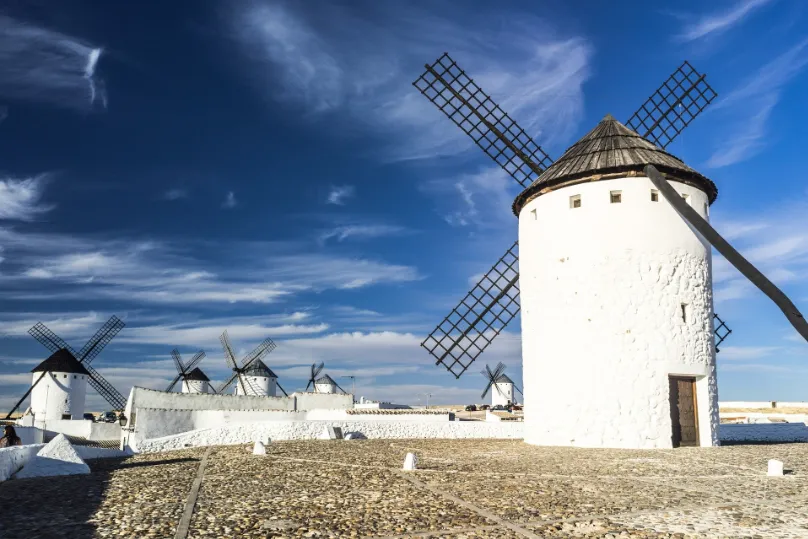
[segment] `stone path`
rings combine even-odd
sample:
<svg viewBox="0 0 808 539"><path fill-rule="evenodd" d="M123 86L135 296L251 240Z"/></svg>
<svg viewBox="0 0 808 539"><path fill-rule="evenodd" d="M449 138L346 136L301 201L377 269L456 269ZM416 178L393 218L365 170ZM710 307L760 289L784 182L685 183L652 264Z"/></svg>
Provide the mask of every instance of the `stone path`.
<svg viewBox="0 0 808 539"><path fill-rule="evenodd" d="M137 456L125 460L91 461L92 475L0 482L0 505L6 509L0 524L0 537L171 537L187 528L187 538L256 537L519 538L523 537L620 538L725 537L808 538L808 444L736 446L719 448L642 451L532 447L517 441L471 440L366 440L269 443L266 456L253 456L245 446L212 448L203 467L204 448ZM790 473L780 478L765 477L767 459L782 459ZM406 452L418 453L420 470L413 472L400 471ZM198 486L195 505L188 498Z"/></svg>

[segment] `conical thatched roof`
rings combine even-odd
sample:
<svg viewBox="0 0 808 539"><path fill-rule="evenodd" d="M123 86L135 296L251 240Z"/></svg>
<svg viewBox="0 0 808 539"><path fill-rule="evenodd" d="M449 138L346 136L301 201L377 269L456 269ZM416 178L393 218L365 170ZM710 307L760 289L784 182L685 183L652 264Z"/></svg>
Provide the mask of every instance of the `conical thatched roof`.
<svg viewBox="0 0 808 539"><path fill-rule="evenodd" d="M609 115L607 115L598 125L572 146L515 199L512 208L517 217L526 203L542 193L551 191L555 188L572 183L623 176L644 176L643 168L649 164L654 165L663 175L681 182L693 185L707 193L710 204L717 198L717 188L713 182L685 164L679 159L656 146Z"/></svg>

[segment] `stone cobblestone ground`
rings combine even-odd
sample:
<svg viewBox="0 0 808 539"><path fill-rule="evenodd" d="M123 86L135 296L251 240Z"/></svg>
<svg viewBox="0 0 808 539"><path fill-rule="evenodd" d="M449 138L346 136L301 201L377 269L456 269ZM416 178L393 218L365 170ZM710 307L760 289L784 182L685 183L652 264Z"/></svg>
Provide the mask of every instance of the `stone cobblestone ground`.
<svg viewBox="0 0 808 539"><path fill-rule="evenodd" d="M424 537L509 539L518 537L587 538L686 538L705 537L808 538L808 444L758 445L647 451L533 447L518 441L472 440L354 440L270 443L267 456L253 456L245 446L218 447L210 451L187 533L187 538L252 537ZM0 503L4 509L0 530L1 538L174 537L206 449L200 448L139 456L124 459L90 461L92 474L84 476L15 480L0 483ZM765 476L768 458L783 459L788 474L772 479ZM419 471L403 473L400 469L407 451L419 455Z"/></svg>

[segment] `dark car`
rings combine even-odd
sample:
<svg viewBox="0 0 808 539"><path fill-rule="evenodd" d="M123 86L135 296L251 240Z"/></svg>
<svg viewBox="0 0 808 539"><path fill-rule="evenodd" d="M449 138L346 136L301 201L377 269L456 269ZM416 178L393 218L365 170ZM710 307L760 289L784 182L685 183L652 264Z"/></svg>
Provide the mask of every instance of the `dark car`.
<svg viewBox="0 0 808 539"><path fill-rule="evenodd" d="M117 420L117 415L113 412L106 412L100 416L99 421L109 423L115 423Z"/></svg>
<svg viewBox="0 0 808 539"><path fill-rule="evenodd" d="M84 412L83 417L84 420L95 421L95 416L91 413L85 413Z"/></svg>
<svg viewBox="0 0 808 539"><path fill-rule="evenodd" d="M487 410L491 407L489 405L485 404L484 404L479 407L479 410Z"/></svg>
<svg viewBox="0 0 808 539"><path fill-rule="evenodd" d="M477 409L476 405L472 404L465 406L465 411L476 411Z"/></svg>
<svg viewBox="0 0 808 539"><path fill-rule="evenodd" d="M492 411L504 411L507 409L502 405L496 405L491 408Z"/></svg>

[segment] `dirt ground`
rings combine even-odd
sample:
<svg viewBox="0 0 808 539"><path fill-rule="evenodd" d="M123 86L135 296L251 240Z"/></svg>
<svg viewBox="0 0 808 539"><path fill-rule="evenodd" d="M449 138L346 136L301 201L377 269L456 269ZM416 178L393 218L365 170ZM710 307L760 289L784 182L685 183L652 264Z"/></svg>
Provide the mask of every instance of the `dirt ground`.
<svg viewBox="0 0 808 539"><path fill-rule="evenodd" d="M534 447L519 441L471 440L355 440L269 443L266 456L253 456L245 446L200 448L121 459L91 461L91 475L0 482L0 506L14 509L0 518L0 538L173 537L186 521L188 538L251 537L396 537L507 538L522 537L623 538L719 537L808 538L808 444L759 445L667 450L623 450ZM769 458L782 459L788 473L782 477L765 477ZM401 466L408 451L419 456L419 471L403 472Z"/></svg>

